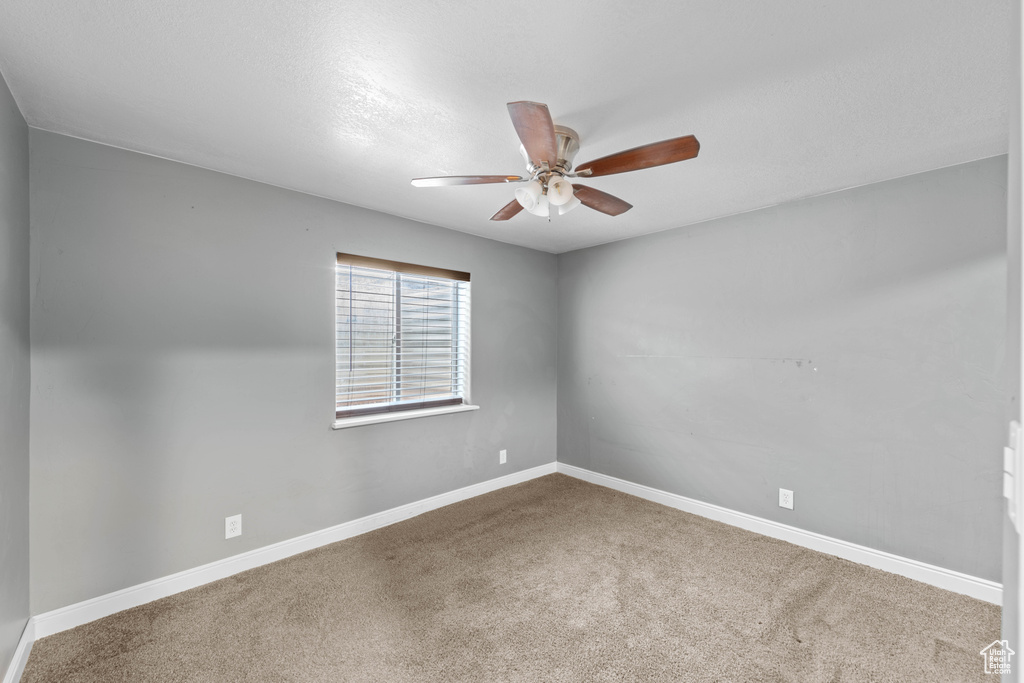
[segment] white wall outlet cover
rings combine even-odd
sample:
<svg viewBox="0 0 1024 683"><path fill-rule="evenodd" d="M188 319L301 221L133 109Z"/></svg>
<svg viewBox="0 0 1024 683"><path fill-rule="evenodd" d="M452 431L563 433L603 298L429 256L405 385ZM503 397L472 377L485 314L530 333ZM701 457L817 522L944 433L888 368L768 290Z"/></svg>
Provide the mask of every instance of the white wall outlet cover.
<svg viewBox="0 0 1024 683"><path fill-rule="evenodd" d="M793 510L794 506L794 495L793 491L780 488L779 491L779 506L785 508Z"/></svg>
<svg viewBox="0 0 1024 683"><path fill-rule="evenodd" d="M225 539L240 536L242 532L242 518L241 513L237 515L231 516L225 518Z"/></svg>
<svg viewBox="0 0 1024 683"><path fill-rule="evenodd" d="M505 464L507 461L507 453L506 449L501 449L499 452L499 464Z"/></svg>

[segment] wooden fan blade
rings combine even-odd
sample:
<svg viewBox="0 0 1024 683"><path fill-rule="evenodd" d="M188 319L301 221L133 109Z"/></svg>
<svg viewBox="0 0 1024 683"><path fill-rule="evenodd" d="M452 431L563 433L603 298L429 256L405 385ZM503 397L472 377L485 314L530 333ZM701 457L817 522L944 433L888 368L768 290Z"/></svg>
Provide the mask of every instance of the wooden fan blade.
<svg viewBox="0 0 1024 683"><path fill-rule="evenodd" d="M692 134L638 147L600 158L577 167L575 173L587 177L601 176L649 168L691 159L698 155L700 144Z"/></svg>
<svg viewBox="0 0 1024 683"><path fill-rule="evenodd" d="M510 116L517 133L530 159L538 166L543 162L547 161L552 168L557 160L557 145L553 122L547 106L544 104L527 101L518 101L507 104Z"/></svg>
<svg viewBox="0 0 1024 683"><path fill-rule="evenodd" d="M516 176L487 175L489 176L451 176L420 178L413 179L411 182L413 186L420 187L432 187L462 185L467 185L516 182L524 180L524 177Z"/></svg>
<svg viewBox="0 0 1024 683"><path fill-rule="evenodd" d="M521 204L517 200L513 200L493 215L489 220L498 221L503 221L508 220L519 213L523 208Z"/></svg>
<svg viewBox="0 0 1024 683"><path fill-rule="evenodd" d="M617 216L631 209L632 205L614 196L599 190L585 186L578 185L574 184L574 193L583 205L611 216Z"/></svg>

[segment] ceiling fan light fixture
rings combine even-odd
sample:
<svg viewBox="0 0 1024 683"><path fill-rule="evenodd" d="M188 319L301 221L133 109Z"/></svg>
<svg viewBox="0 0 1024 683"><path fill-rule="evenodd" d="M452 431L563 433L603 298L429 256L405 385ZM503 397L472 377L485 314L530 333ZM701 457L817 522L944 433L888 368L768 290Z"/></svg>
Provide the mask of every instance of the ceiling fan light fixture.
<svg viewBox="0 0 1024 683"><path fill-rule="evenodd" d="M566 214L581 205L581 201L575 195L571 195L568 201L558 206L558 214L562 215Z"/></svg>
<svg viewBox="0 0 1024 683"><path fill-rule="evenodd" d="M537 180L533 180L519 187L515 191L515 198L526 210L532 213L539 203L542 197L543 187L541 183Z"/></svg>
<svg viewBox="0 0 1024 683"><path fill-rule="evenodd" d="M552 212L550 207L558 207L558 215L564 215L581 204L609 216L617 216L632 208L631 204L600 190L582 184L574 185L568 178L592 178L646 169L696 158L701 147L695 136L688 135L636 147L602 157L579 165L574 164L580 140L577 132L568 127L555 125L546 104L526 100L507 103L507 108L520 143L519 149L527 169L527 176L501 175L446 176L413 179L412 184L418 187L511 183L523 183L515 192L515 198L493 215L490 220L505 222L523 210L531 214L549 218Z"/></svg>
<svg viewBox="0 0 1024 683"><path fill-rule="evenodd" d="M550 205L547 196L542 195L534 207L526 209L528 212L534 215L542 217L549 217L550 213Z"/></svg>
<svg viewBox="0 0 1024 683"><path fill-rule="evenodd" d="M567 203L574 197L573 192L573 187L570 181L563 176L552 174L547 184L548 189L547 196L550 203L555 206L561 206Z"/></svg>

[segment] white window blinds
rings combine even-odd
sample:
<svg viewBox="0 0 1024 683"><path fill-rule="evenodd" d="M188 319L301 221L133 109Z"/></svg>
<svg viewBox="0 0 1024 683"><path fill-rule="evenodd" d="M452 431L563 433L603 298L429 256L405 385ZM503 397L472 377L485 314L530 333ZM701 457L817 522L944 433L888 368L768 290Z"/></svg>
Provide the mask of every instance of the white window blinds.
<svg viewBox="0 0 1024 683"><path fill-rule="evenodd" d="M336 273L336 418L459 404L464 402L468 385L470 277L467 273L338 253Z"/></svg>

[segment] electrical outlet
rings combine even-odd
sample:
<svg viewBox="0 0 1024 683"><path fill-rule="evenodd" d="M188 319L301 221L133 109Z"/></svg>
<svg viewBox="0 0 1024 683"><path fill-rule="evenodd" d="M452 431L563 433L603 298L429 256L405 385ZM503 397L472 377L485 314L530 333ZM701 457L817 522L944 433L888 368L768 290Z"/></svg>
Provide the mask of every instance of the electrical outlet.
<svg viewBox="0 0 1024 683"><path fill-rule="evenodd" d="M506 449L501 449L499 452L499 464L505 464L507 461L507 453Z"/></svg>
<svg viewBox="0 0 1024 683"><path fill-rule="evenodd" d="M794 509L794 491L779 488L779 506L790 510Z"/></svg>
<svg viewBox="0 0 1024 683"><path fill-rule="evenodd" d="M242 518L241 514L236 515L225 518L225 538L227 539L242 535Z"/></svg>

